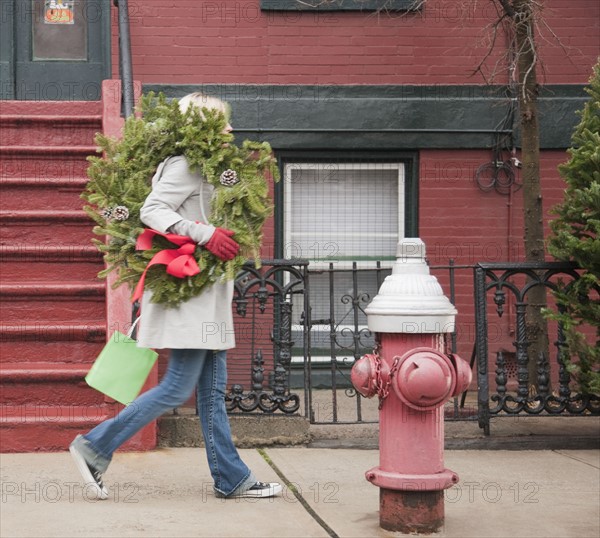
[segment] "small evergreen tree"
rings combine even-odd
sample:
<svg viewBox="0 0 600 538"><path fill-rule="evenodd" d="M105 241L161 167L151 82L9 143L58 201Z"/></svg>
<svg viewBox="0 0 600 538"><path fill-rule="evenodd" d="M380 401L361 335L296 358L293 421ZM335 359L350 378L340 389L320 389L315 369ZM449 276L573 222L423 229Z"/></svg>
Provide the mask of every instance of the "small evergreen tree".
<svg viewBox="0 0 600 538"><path fill-rule="evenodd" d="M572 137L572 148L568 150L570 160L558 168L567 185L563 202L553 209L558 218L550 223L553 234L548 240L548 250L556 259L576 262L583 271L582 277L571 286L561 286L555 295L560 311L550 316L563 323L567 343L568 367L577 380L583 393L600 393L600 167L600 62L595 67L587 91L591 98L580 113L581 120ZM592 327L595 332L590 341L581 330L585 326Z"/></svg>

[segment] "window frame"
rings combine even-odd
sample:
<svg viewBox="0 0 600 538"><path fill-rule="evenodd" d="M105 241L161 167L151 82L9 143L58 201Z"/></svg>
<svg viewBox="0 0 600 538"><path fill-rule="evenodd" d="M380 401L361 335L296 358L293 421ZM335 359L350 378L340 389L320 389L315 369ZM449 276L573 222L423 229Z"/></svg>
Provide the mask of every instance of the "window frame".
<svg viewBox="0 0 600 538"><path fill-rule="evenodd" d="M283 167L284 173L282 177L285 184L290 186L294 185L291 176L293 170L314 170L316 166L325 166L330 165L335 166L336 170L397 170L397 176L396 180L398 200L398 220L396 228L399 239L405 237L405 225L406 193L406 166L402 161L390 162L351 162L345 161L331 162L323 161L285 163ZM360 260L358 255L356 260L315 259L303 255L302 257L310 261L309 269L326 269L332 263L341 266L356 261L358 269L371 266L374 261L382 261L382 268L390 268L395 260L395 250L389 258L379 257L374 260ZM283 246L293 244L291 233L293 191L288 190L284 193L283 238Z"/></svg>
<svg viewBox="0 0 600 538"><path fill-rule="evenodd" d="M395 151L335 150L321 149L317 150L276 150L275 154L278 161L280 177L285 178L286 164L312 162L316 163L337 162L344 160L354 162L362 162L374 164L387 163L404 163L404 237L419 237L419 201L418 184L419 156L417 151ZM282 179L274 185L274 222L275 230L273 256L278 259L284 259L285 249L285 234L284 230L285 216L285 187L286 181Z"/></svg>

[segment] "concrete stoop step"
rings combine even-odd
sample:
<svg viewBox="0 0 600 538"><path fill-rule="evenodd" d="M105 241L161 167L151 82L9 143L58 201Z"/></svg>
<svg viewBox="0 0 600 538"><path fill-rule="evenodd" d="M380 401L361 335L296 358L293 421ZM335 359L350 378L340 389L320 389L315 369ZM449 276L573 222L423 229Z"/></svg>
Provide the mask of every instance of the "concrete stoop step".
<svg viewBox="0 0 600 538"><path fill-rule="evenodd" d="M259 446L282 446L305 445L310 442L309 422L306 418L296 415L291 416L279 415L248 414L244 416L238 415L229 415L233 440L239 448L251 448ZM199 421L193 409L184 408L179 410L179 414L167 415L160 418L158 422L158 446L163 447L193 447L204 446Z"/></svg>

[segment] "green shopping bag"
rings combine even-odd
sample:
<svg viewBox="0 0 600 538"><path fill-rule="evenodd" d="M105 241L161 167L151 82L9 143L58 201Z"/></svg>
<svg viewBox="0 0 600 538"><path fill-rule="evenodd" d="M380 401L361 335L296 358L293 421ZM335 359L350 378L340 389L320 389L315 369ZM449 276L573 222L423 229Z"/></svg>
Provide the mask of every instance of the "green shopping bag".
<svg viewBox="0 0 600 538"><path fill-rule="evenodd" d="M138 317L126 335L116 330L99 355L85 378L88 385L123 404L128 405L138 396L158 356L156 352L151 349L137 347L136 341L130 338L139 319Z"/></svg>

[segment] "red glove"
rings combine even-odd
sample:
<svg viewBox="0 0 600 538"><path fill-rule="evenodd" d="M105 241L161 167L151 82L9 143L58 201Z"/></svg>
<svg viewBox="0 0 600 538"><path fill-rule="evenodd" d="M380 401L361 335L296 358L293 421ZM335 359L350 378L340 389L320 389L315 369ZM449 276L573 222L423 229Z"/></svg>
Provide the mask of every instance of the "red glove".
<svg viewBox="0 0 600 538"><path fill-rule="evenodd" d="M226 229L217 227L208 242L203 246L218 258L223 261L228 261L236 257L239 250L239 244L231 238L236 232Z"/></svg>

